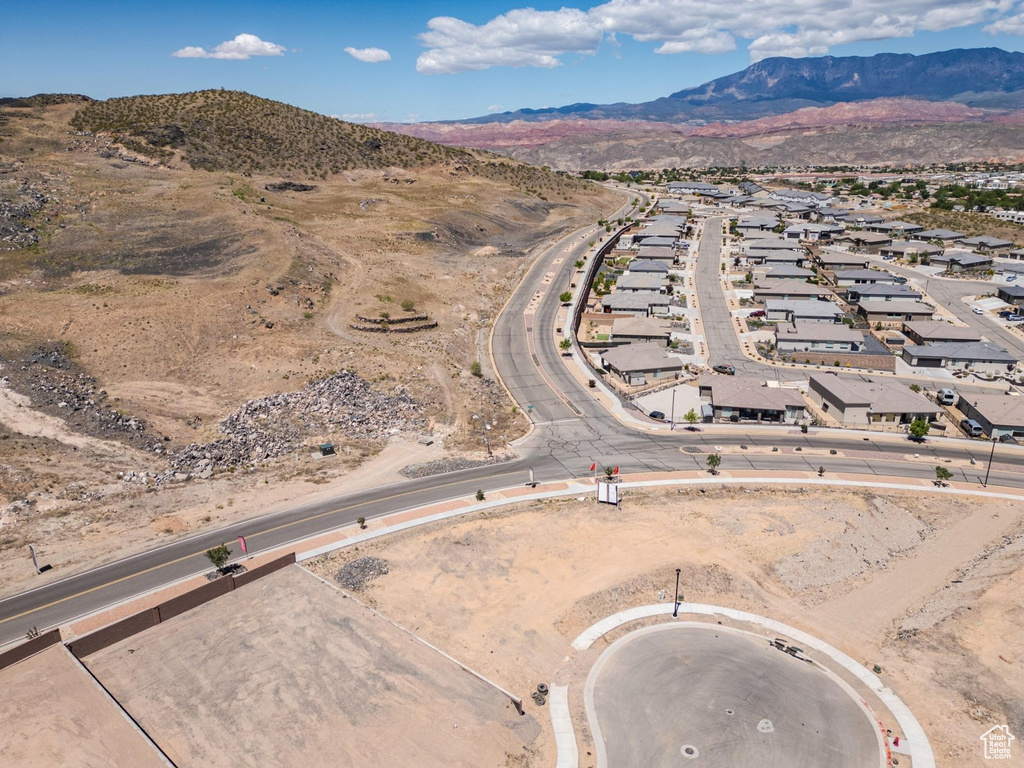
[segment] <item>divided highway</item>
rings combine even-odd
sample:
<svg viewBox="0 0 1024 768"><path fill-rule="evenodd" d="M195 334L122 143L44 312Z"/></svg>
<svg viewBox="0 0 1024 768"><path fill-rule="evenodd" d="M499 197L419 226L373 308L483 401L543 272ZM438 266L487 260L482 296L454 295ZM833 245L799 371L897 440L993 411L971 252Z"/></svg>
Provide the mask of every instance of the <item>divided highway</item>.
<svg viewBox="0 0 1024 768"><path fill-rule="evenodd" d="M588 241L603 234L603 228L589 227L562 238L539 257L495 323L491 351L498 374L519 406L529 410L535 429L517 447L521 460L394 484L286 510L197 535L0 600L0 645L20 639L32 626L42 630L209 569L204 550L244 534L253 554L368 518L444 500L472 496L478 488L486 490L525 484L531 467L540 482L590 476L589 465L620 466L622 472L685 470L704 470L707 453L722 453L722 470L812 471L821 466L831 472L932 479L936 461L948 458L962 463L974 458L977 464L955 470L955 480L981 484L991 446L980 442L931 440L921 446L892 435L849 436L823 430L804 434L784 427L648 433L626 426L604 409L569 371L554 342L554 331L560 309L559 293L567 289L577 261L589 253ZM1024 488L1024 450L997 447L998 462L1013 470L992 469L990 483ZM709 221L708 242L701 245L699 268L714 255L717 282L717 246L711 236L721 228ZM700 295L702 310L715 311L714 297ZM712 356L730 336L710 340ZM770 450L800 447L801 453ZM732 322L717 324L726 328L732 335ZM719 287L718 301L726 307Z"/></svg>

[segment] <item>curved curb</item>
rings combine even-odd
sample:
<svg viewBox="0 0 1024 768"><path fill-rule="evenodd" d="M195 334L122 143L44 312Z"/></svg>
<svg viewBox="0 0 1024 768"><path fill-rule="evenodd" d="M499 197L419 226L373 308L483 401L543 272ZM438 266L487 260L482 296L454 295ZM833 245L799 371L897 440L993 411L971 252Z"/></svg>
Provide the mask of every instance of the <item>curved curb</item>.
<svg viewBox="0 0 1024 768"><path fill-rule="evenodd" d="M718 606L697 603L679 602L678 613L712 616L723 616L730 619L754 624L777 634L787 636L828 656L856 677L874 693L893 715L902 729L914 768L935 768L935 759L925 732L912 712L892 690L885 686L879 678L843 652L807 633L778 621L745 611ZM630 622L645 618L672 615L674 603L642 606L626 610L608 617L588 628L573 641L572 647L578 651L586 650L608 632Z"/></svg>

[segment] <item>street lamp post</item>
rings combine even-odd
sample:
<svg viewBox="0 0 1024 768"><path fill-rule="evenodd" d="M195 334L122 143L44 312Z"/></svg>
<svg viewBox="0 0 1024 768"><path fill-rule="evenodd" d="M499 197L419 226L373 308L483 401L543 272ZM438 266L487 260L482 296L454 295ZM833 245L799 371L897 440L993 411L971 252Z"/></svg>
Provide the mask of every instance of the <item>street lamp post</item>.
<svg viewBox="0 0 1024 768"><path fill-rule="evenodd" d="M674 618L678 617L679 601L679 584L681 569L677 567L676 572L676 577L675 598L673 616Z"/></svg>
<svg viewBox="0 0 1024 768"><path fill-rule="evenodd" d="M997 442L997 438L993 437L992 440L992 446L989 459L984 482L983 483L983 487L987 487L988 482L992 464L994 455L994 451Z"/></svg>

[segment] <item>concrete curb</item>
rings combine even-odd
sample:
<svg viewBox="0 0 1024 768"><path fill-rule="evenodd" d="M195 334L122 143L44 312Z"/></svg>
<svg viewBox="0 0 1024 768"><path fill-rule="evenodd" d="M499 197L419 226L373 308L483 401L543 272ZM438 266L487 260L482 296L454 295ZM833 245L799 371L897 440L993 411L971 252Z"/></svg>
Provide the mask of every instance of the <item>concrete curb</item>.
<svg viewBox="0 0 1024 768"><path fill-rule="evenodd" d="M579 757L568 700L568 686L551 686L549 693L549 705L557 752L556 768L578 768Z"/></svg>
<svg viewBox="0 0 1024 768"><path fill-rule="evenodd" d="M843 652L807 633L778 621L744 611L706 604L679 602L678 614L719 616L760 626L775 634L787 636L806 646L826 655L846 669L876 694L890 711L900 725L915 768L935 768L935 759L925 732L910 710L895 693L885 686L879 678ZM606 633L625 624L645 618L671 616L675 605L671 603L636 607L610 616L588 628L573 641L572 647L579 651L587 650Z"/></svg>

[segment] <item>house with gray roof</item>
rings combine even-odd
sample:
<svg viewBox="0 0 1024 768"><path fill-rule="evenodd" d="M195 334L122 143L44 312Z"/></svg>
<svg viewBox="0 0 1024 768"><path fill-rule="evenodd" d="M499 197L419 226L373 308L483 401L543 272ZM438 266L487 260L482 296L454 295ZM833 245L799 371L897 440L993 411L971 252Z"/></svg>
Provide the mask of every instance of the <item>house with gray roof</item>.
<svg viewBox="0 0 1024 768"><path fill-rule="evenodd" d="M791 279L784 279L780 280L765 280L756 284L753 297L756 302L763 303L769 300L811 300L826 299L833 294L827 287L809 283L803 280Z"/></svg>
<svg viewBox="0 0 1024 768"><path fill-rule="evenodd" d="M987 269L993 265L993 257L960 250L952 250L948 249L943 252L929 257L929 263L936 265L944 265L949 272L956 272L975 269Z"/></svg>
<svg viewBox="0 0 1024 768"><path fill-rule="evenodd" d="M896 277L890 273L885 271L872 269L854 269L838 271L834 274L835 282L838 286L849 286L885 283L892 284L896 282Z"/></svg>
<svg viewBox="0 0 1024 768"><path fill-rule="evenodd" d="M833 239L838 243L846 243L849 247L863 252L872 253L878 253L881 248L892 242L892 237L885 233L866 231L847 231Z"/></svg>
<svg viewBox="0 0 1024 768"><path fill-rule="evenodd" d="M780 265L771 268L763 274L765 279L795 279L806 280L815 274L810 270L805 268L788 265Z"/></svg>
<svg viewBox="0 0 1024 768"><path fill-rule="evenodd" d="M957 407L965 416L978 422L989 439L993 439L1008 435L1018 438L1024 438L1024 397L999 394L977 394L967 395L961 394Z"/></svg>
<svg viewBox="0 0 1024 768"><path fill-rule="evenodd" d="M779 224L778 216L765 214L760 214L756 215L746 216L740 217L734 226L737 230L746 237L755 232L764 232L774 230Z"/></svg>
<svg viewBox="0 0 1024 768"><path fill-rule="evenodd" d="M676 251L674 247L662 246L651 246L641 243L638 249L636 258L646 260L652 260L663 261L670 264L676 262Z"/></svg>
<svg viewBox="0 0 1024 768"><path fill-rule="evenodd" d="M864 256L844 251L825 249L817 254L814 259L821 268L831 271L839 271L849 269L867 269L870 263L869 259Z"/></svg>
<svg viewBox="0 0 1024 768"><path fill-rule="evenodd" d="M671 298L663 294L652 292L615 291L601 298L601 303L604 313L625 314L631 314L637 316L644 316L667 313L671 302Z"/></svg>
<svg viewBox="0 0 1024 768"><path fill-rule="evenodd" d="M957 326L947 322L931 320L916 320L903 323L902 332L907 338L915 344L920 345L939 342L964 342L981 341L981 335L971 327Z"/></svg>
<svg viewBox="0 0 1024 768"><path fill-rule="evenodd" d="M980 236L960 238L957 243L963 247L985 253L1006 250L1013 248L1014 243L1010 241L985 235Z"/></svg>
<svg viewBox="0 0 1024 768"><path fill-rule="evenodd" d="M842 225L809 222L790 225L782 233L783 239L794 240L820 241L829 240L845 231Z"/></svg>
<svg viewBox="0 0 1024 768"><path fill-rule="evenodd" d="M1004 349L990 342L941 342L924 345L906 345L902 351L902 357L911 366L925 368L963 369L981 373L1002 374L1014 371L1018 363L1017 359Z"/></svg>
<svg viewBox="0 0 1024 768"><path fill-rule="evenodd" d="M668 354L664 344L657 342L629 344L612 348L601 354L603 367L629 386L636 386L661 382L678 378L684 366L682 359Z"/></svg>
<svg viewBox="0 0 1024 768"><path fill-rule="evenodd" d="M779 323L775 326L776 348L781 353L814 352L857 352L864 343L864 333L842 324L799 321L793 323Z"/></svg>
<svg viewBox="0 0 1024 768"><path fill-rule="evenodd" d="M618 318L613 321L610 339L616 343L624 341L628 343L647 342L658 342L663 346L668 346L671 334L669 326L666 321L646 317L636 318Z"/></svg>
<svg viewBox="0 0 1024 768"><path fill-rule="evenodd" d="M839 216L838 220L844 222L850 226L863 228L873 224L881 223L883 221L882 217L876 214L864 213L866 212L853 211Z"/></svg>
<svg viewBox="0 0 1024 768"><path fill-rule="evenodd" d="M923 294L907 285L875 283L877 284L851 285L847 292L847 300L851 303L862 303L866 301L890 301L898 299L909 300L919 300L923 298Z"/></svg>
<svg viewBox="0 0 1024 768"><path fill-rule="evenodd" d="M922 230L911 234L910 239L918 241L930 241L953 242L966 236L962 233L942 228L938 229Z"/></svg>
<svg viewBox="0 0 1024 768"><path fill-rule="evenodd" d="M901 221L886 221L878 222L865 226L868 231L886 234L892 236L908 236L924 230L923 226L911 222Z"/></svg>
<svg viewBox="0 0 1024 768"><path fill-rule="evenodd" d="M720 190L714 185L709 183L696 181L674 181L666 183L666 188L670 193L687 194L705 194L711 192L717 192Z"/></svg>
<svg viewBox="0 0 1024 768"><path fill-rule="evenodd" d="M642 292L660 292L664 290L668 283L667 277L663 275L655 273L627 273L619 277L615 284L617 291Z"/></svg>
<svg viewBox="0 0 1024 768"><path fill-rule="evenodd" d="M1024 286L1012 285L1001 285L997 290L997 295L999 299L1015 307L1024 307Z"/></svg>
<svg viewBox="0 0 1024 768"><path fill-rule="evenodd" d="M769 300L765 302L766 319L770 321L777 321L792 322L804 320L809 322L840 323L845 312L832 302L815 300Z"/></svg>
<svg viewBox="0 0 1024 768"><path fill-rule="evenodd" d="M645 259L635 259L627 265L627 273L650 273L667 275L670 269L668 263L664 261Z"/></svg>
<svg viewBox="0 0 1024 768"><path fill-rule="evenodd" d="M879 249L879 254L884 257L888 256L896 258L909 258L915 254L919 259L933 256L941 253L945 250L943 246L921 241L893 241L892 243Z"/></svg>
<svg viewBox="0 0 1024 768"><path fill-rule="evenodd" d="M893 299L889 301L870 300L860 302L857 306L857 312L869 324L873 326L881 325L885 327L899 327L905 322L917 320L929 320L933 318L935 311L935 307L920 301L901 299Z"/></svg>
<svg viewBox="0 0 1024 768"><path fill-rule="evenodd" d="M761 379L738 376L703 376L699 382L699 391L702 398L709 400L715 419L725 421L755 421L793 424L805 417L805 401L797 389L769 386Z"/></svg>
<svg viewBox="0 0 1024 768"><path fill-rule="evenodd" d="M906 385L891 381L863 381L842 379L834 373L813 374L809 378L808 399L843 426L859 426L908 424L919 417L931 421L937 417L940 409L934 402L912 391Z"/></svg>

